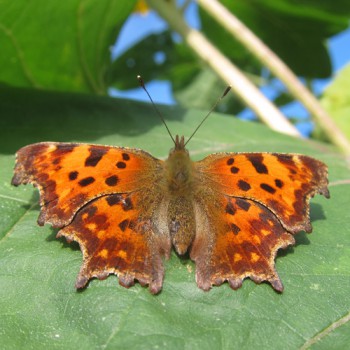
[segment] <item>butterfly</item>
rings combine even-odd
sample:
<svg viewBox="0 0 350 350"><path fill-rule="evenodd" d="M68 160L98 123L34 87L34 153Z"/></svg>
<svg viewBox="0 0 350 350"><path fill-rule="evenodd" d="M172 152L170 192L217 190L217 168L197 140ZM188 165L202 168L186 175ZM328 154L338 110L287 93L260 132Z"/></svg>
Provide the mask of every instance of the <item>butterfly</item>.
<svg viewBox="0 0 350 350"><path fill-rule="evenodd" d="M151 293L156 294L162 289L164 274L164 259L169 258L173 247L180 256L187 252L196 265L196 281L199 288L207 290L226 281L234 289L241 287L243 280L248 277L257 283L268 281L276 291L282 292L283 286L275 268L275 258L278 250L294 244L294 234L300 231L312 232L309 214L309 200L317 193L329 198L327 174L327 166L322 162L311 157L297 154L265 153L217 153L195 162L191 160L183 137L176 136L173 148L165 161L157 159L147 152L138 149L88 144L45 142L25 146L18 151L12 184L16 186L31 183L40 190L40 211L38 225L50 224L59 230L56 237L65 237L68 242L75 241L79 243L83 256L83 261L76 283L76 288L84 288L91 278L105 279L111 274L116 274L122 287L130 287L137 281L142 285L148 285Z"/></svg>

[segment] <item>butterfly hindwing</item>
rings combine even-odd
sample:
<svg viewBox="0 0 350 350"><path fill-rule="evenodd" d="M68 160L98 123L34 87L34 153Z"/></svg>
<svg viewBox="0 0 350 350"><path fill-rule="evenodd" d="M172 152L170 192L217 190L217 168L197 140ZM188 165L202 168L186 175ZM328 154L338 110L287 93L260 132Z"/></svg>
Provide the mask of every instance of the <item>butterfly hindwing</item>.
<svg viewBox="0 0 350 350"><path fill-rule="evenodd" d="M155 232L156 228L153 224L152 213L157 209L150 206L144 207L145 203L139 203L146 199L142 192L128 195L107 195L90 202L79 211L70 224L59 231L58 237L64 236L69 240L73 240L78 242L83 253L83 263L76 284L76 288L83 288L90 279L94 277L104 279L110 274L116 274L119 278L119 283L126 287L133 285L136 279L143 285L148 285L151 293L157 293L161 290L164 274L164 270L162 258L170 256L171 243L168 235Z"/></svg>
<svg viewBox="0 0 350 350"><path fill-rule="evenodd" d="M201 238L207 234L199 231L194 241L191 252L191 257L196 263L196 278L198 286L206 291L213 285L219 285L227 280L233 289L239 288L244 278L248 277L257 283L268 281L278 291L282 291L283 287L275 268L275 259L278 249L285 248L289 245L294 244L294 237L285 230L275 215L264 206L254 201L240 198L233 198L222 196L218 207L218 198L214 199L216 205L209 208L213 215L207 221L207 226L199 227L199 230L205 230L209 233L208 242Z"/></svg>

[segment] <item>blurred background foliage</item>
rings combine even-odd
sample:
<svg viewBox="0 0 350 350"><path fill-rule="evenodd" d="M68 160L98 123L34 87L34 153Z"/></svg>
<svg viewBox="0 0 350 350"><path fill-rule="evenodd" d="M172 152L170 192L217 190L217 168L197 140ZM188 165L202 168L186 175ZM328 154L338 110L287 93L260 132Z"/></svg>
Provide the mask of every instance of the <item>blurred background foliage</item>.
<svg viewBox="0 0 350 350"><path fill-rule="evenodd" d="M176 102L187 108L195 107L207 110L221 93L226 84L222 79L197 57L192 48L168 26L163 30L144 36L138 42L133 42L117 57L112 58L112 46L117 45L123 26L130 17L152 11L145 1L121 0L96 1L92 0L73 0L61 2L49 2L42 0L31 2L23 0L0 0L0 66L0 83L5 86L26 87L48 90L79 92L101 95L107 95L112 87L121 90L137 88L138 83L134 76L141 73L145 81L170 81L173 95ZM349 28L350 2L346 0L323 1L315 0L250 0L222 1L220 2L249 28L293 70L312 89L312 80L330 78L334 75L327 39ZM276 90L270 95L276 106L280 107L294 101L295 97L291 95L249 51L223 29L208 12L199 7L197 13L200 30L228 59L235 63L246 76L259 87L269 86ZM341 73L325 93L323 105L335 119L336 123L350 136L344 113L349 104L344 105L349 84L344 76L349 75L348 70ZM232 94L219 107L221 112L238 115L247 107ZM186 16L186 9L191 5L191 1L179 1L178 10ZM142 20L135 30L142 32ZM322 132L316 132L317 137L322 138ZM299 121L291 116L292 123ZM343 102L339 112L339 100Z"/></svg>

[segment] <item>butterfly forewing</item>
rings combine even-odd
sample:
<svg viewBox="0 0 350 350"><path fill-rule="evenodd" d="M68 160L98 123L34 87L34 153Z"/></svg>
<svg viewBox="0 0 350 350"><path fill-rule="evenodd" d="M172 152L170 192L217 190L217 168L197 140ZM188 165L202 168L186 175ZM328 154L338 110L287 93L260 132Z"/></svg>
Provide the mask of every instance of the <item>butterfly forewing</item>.
<svg viewBox="0 0 350 350"><path fill-rule="evenodd" d="M132 150L125 148L83 144L46 142L31 145L24 147L18 151L14 177L12 182L15 186L24 183L33 183L40 191L41 211L38 224L50 223L55 227L63 227L69 223L78 209L93 199L107 194L120 193L126 193L137 190L148 183L158 181L151 176L157 174L156 168L162 166L161 162L142 150Z"/></svg>
<svg viewBox="0 0 350 350"><path fill-rule="evenodd" d="M253 153L221 153L210 155L201 161L196 163L196 170L201 178L201 176L218 192L228 196L251 199L262 204L271 210L279 219L284 227L289 231L294 233L304 230L311 233L311 226L309 218L309 200L314 194L319 193L329 198L327 174L327 165L313 158L307 156L291 154Z"/></svg>

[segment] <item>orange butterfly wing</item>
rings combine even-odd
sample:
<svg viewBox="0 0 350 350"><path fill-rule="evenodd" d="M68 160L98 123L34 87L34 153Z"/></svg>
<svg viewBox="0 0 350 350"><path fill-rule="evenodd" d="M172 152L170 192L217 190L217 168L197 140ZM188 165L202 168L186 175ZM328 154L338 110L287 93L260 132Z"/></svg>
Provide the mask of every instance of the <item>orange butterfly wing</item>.
<svg viewBox="0 0 350 350"><path fill-rule="evenodd" d="M196 164L196 170L224 195L255 200L267 207L276 215L286 229L293 233L303 230L311 232L311 226L309 216L309 199L318 192L328 198L329 194L327 187L328 183L327 176L327 168L324 163L308 156L293 154L253 153L230 153L228 154L212 154Z"/></svg>
<svg viewBox="0 0 350 350"><path fill-rule="evenodd" d="M198 182L206 184L206 188L201 189L201 195L197 197L198 206L197 211L203 213L198 216L204 218L198 226L190 257L196 262L196 277L199 287L206 290L213 285L221 285L226 279L234 290L240 287L244 278L249 277L256 282L269 281L276 290L283 291L283 286L275 269L275 257L278 250L294 243L293 233L303 230L310 232L312 228L309 217L309 198L318 192L329 198L326 164L307 156L297 155L253 153L231 154L213 154L195 164Z"/></svg>
<svg viewBox="0 0 350 350"><path fill-rule="evenodd" d="M151 216L145 216L145 212L139 213L143 205L139 200L144 200L144 196L134 193L130 195L116 194L101 197L89 203L78 212L72 223L60 230L57 237L64 236L69 240L77 241L82 249L83 257L83 263L76 284L76 288L83 288L92 277L103 279L112 273L118 275L119 283L125 287L133 286L135 278L143 285L148 284L151 293L158 293L162 287L164 272L162 257L169 257L171 246L168 236L155 231L152 222Z"/></svg>
<svg viewBox="0 0 350 350"><path fill-rule="evenodd" d="M31 145L22 148L17 153L15 172L12 184L17 185L21 184L32 183L40 189L41 211L38 221L39 225L49 223L58 228L68 224L72 219L78 209L96 197L113 193L127 193L139 189L145 182L145 174L155 174L155 169L162 166L160 162L147 153L140 150L133 150L125 148L83 144L45 142Z"/></svg>
<svg viewBox="0 0 350 350"><path fill-rule="evenodd" d="M151 292L156 293L161 289L164 272L161 256L169 257L171 247L170 238L166 235L160 234L150 220L159 209L162 198L155 185L159 182L156 171L163 168L163 162L156 159L144 151L125 148L82 144L46 142L26 146L18 151L14 177L12 181L14 185L33 183L40 191L41 212L38 220L39 224L49 223L60 229L58 236L64 236L79 243L83 252L84 262L76 283L77 288L83 287L91 277L105 278L110 273L118 274L120 283L128 287L136 278L143 284L148 284Z"/></svg>

